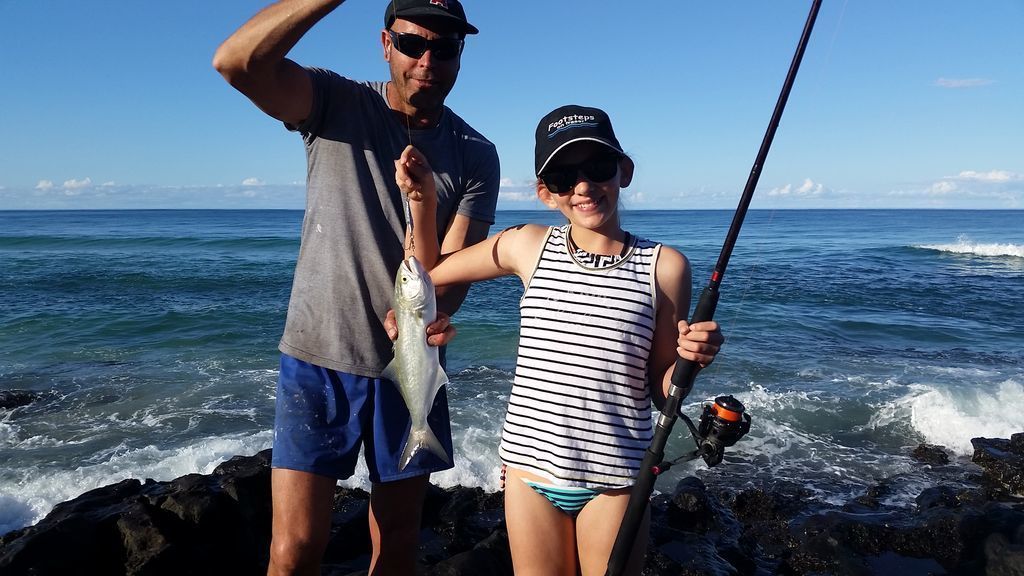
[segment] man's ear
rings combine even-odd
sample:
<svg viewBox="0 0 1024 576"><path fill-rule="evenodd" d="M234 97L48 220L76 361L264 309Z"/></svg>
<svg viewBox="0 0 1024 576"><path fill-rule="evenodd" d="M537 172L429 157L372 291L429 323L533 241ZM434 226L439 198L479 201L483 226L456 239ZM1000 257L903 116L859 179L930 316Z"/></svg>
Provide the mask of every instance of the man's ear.
<svg viewBox="0 0 1024 576"><path fill-rule="evenodd" d="M538 199L543 203L550 208L557 208L557 204L552 193L550 192L542 182L538 181L536 185L536 191Z"/></svg>
<svg viewBox="0 0 1024 576"><path fill-rule="evenodd" d="M387 30L382 30L381 35L381 41L384 53L384 57L385 61L390 62L390 58L392 46L389 35Z"/></svg>
<svg viewBox="0 0 1024 576"><path fill-rule="evenodd" d="M620 161L620 188L624 188L628 187L632 179L635 167L632 159L627 156L624 156Z"/></svg>

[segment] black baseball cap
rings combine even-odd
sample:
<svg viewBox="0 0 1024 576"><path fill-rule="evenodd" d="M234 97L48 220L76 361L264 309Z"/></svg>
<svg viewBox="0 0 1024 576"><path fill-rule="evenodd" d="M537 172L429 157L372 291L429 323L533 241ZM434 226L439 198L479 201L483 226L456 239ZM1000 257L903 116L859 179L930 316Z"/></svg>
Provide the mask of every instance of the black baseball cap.
<svg viewBox="0 0 1024 576"><path fill-rule="evenodd" d="M389 29L396 18L402 18L413 19L417 17L429 17L442 19L454 25L457 31L463 34L476 34L480 31L468 22L462 4L457 0L392 0L388 5L384 15L385 28Z"/></svg>
<svg viewBox="0 0 1024 576"><path fill-rule="evenodd" d="M592 141L600 143L620 154L624 154L612 128L611 122L607 114L600 109L575 105L566 105L555 109L540 120L536 130L535 163L536 176L540 175L556 154L572 143L583 141Z"/></svg>

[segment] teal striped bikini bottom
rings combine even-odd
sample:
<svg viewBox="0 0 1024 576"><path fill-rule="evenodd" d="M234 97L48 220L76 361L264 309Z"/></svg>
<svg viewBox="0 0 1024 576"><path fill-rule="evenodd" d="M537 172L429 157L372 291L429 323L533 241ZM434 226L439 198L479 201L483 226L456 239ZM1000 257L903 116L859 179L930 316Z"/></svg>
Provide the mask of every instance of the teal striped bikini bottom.
<svg viewBox="0 0 1024 576"><path fill-rule="evenodd" d="M550 501L557 508L568 515L575 517L585 505L603 492L603 491L579 487L563 487L535 482L523 479L526 484Z"/></svg>

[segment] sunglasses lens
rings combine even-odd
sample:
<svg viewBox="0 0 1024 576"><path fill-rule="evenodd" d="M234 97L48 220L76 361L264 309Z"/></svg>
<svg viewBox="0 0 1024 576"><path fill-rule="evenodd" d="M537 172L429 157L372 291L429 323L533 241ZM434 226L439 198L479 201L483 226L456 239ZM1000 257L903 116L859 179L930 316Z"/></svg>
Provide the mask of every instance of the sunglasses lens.
<svg viewBox="0 0 1024 576"><path fill-rule="evenodd" d="M618 165L618 158L610 156L603 158L595 159L585 164L580 167L586 177L593 182L604 182L610 179L616 174Z"/></svg>
<svg viewBox="0 0 1024 576"><path fill-rule="evenodd" d="M450 60L458 56L460 49L461 41L451 38L442 38L433 41L431 47L432 52L435 57L440 60Z"/></svg>
<svg viewBox="0 0 1024 576"><path fill-rule="evenodd" d="M433 56L439 60L450 60L458 56L461 50L462 40L454 38L442 38L430 40L418 35L409 33L397 33L393 31L389 31L393 42L399 52L411 58L418 59L422 57L426 51L430 50Z"/></svg>
<svg viewBox="0 0 1024 576"><path fill-rule="evenodd" d="M569 169L556 170L542 174L540 177L546 188L551 192L557 194L565 193L570 191L574 185L576 180L576 167Z"/></svg>
<svg viewBox="0 0 1024 576"><path fill-rule="evenodd" d="M608 156L588 161L582 164L555 168L541 175L540 178L549 191L556 194L568 193L574 188L580 171L589 180L596 183L605 182L615 176L618 170L619 156Z"/></svg>

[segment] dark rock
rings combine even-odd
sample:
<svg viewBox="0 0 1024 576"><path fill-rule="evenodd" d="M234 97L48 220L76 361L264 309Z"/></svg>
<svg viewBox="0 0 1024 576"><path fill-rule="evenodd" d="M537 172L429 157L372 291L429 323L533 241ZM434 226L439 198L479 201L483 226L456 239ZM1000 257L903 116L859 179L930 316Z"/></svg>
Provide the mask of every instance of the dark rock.
<svg viewBox="0 0 1024 576"><path fill-rule="evenodd" d="M490 535L503 522L503 499L500 494L488 494L480 488L468 488L459 486L445 490L448 496L447 503L440 508L435 522L432 522L435 531L448 540L447 551L449 555L469 550Z"/></svg>
<svg viewBox="0 0 1024 576"><path fill-rule="evenodd" d="M925 510L936 507L957 508L960 504L958 493L955 489L945 486L926 488L915 500L915 502L919 510Z"/></svg>
<svg viewBox="0 0 1024 576"><path fill-rule="evenodd" d="M684 574L708 576L735 576L740 572L729 562L718 554L717 548L710 538L693 533L686 533L679 539L667 542L658 547L658 552L671 561L671 570L667 571L662 570L656 573L663 574Z"/></svg>
<svg viewBox="0 0 1024 576"><path fill-rule="evenodd" d="M12 409L27 405L39 399L43 398L47 394L23 390L0 390L0 409Z"/></svg>
<svg viewBox="0 0 1024 576"><path fill-rule="evenodd" d="M328 546L324 560L327 564L345 563L364 556L368 559L371 552L370 536L367 528L369 519L369 493L360 489L337 488L332 513L332 523Z"/></svg>
<svg viewBox="0 0 1024 576"><path fill-rule="evenodd" d="M123 560L124 554L120 530L117 523L125 502L131 502L143 492L144 485L137 480L126 480L119 483L89 491L70 501L59 504L40 522L24 531L0 550L0 574L66 574L70 573L113 574L126 573Z"/></svg>
<svg viewBox="0 0 1024 576"><path fill-rule="evenodd" d="M714 523L715 515L712 501L703 482L695 477L688 477L679 481L670 502L668 518L670 526L681 529L696 530L709 527Z"/></svg>
<svg viewBox="0 0 1024 576"><path fill-rule="evenodd" d="M1010 436L1009 449L1011 453L1020 456L1024 456L1024 433L1017 433Z"/></svg>
<svg viewBox="0 0 1024 576"><path fill-rule="evenodd" d="M127 507L116 522L124 548L124 571L128 574L165 574L185 569L178 561L182 554L177 550L175 545L160 527L161 522L151 507L147 506L140 501Z"/></svg>
<svg viewBox="0 0 1024 576"><path fill-rule="evenodd" d="M1019 576L1024 574L1024 530L1018 529L1016 537L1011 540L1001 533L992 534L986 540L984 547L986 572L987 576Z"/></svg>
<svg viewBox="0 0 1024 576"><path fill-rule="evenodd" d="M509 551L507 534L503 528L493 532L470 550L459 553L434 565L428 574L432 576L474 576L478 575L499 576L513 576L513 569L511 555Z"/></svg>
<svg viewBox="0 0 1024 576"><path fill-rule="evenodd" d="M1011 440L999 439L975 438L971 440L973 446L975 450L971 460L984 468L983 479L996 499L1009 497L1024 497L1024 443L1024 434L1014 434Z"/></svg>
<svg viewBox="0 0 1024 576"><path fill-rule="evenodd" d="M243 574L257 574L265 571L269 537L269 514L258 524L252 524L254 513L249 502L241 504L225 489L225 485L233 486L232 494L244 494L245 476L193 474L168 482L130 480L88 492L71 501L59 505L43 520L0 548L0 574L177 574L196 573L195 566L204 566L203 571ZM263 467L267 490L257 498L262 502L269 502L269 468Z"/></svg>
<svg viewBox="0 0 1024 576"><path fill-rule="evenodd" d="M863 494L846 503L843 508L845 511L859 513L857 512L870 513L879 510L882 505L881 500L892 493L892 488L890 484L887 480L882 480L871 487Z"/></svg>
<svg viewBox="0 0 1024 576"><path fill-rule="evenodd" d="M652 498L650 535L643 571L645 576L792 576L897 574L901 576L923 576L927 574L1014 576L1024 575L1024 503L1020 498L1024 435L1015 435L1009 440L975 439L975 461L985 470L980 476L962 475L972 483L968 488L939 485L922 490L913 507L887 504L895 492L889 480L882 480L842 507L821 503L799 485L779 483L732 490L693 478L682 479L673 492ZM129 480L88 492L60 505L36 525L0 536L0 572L3 576L85 574L156 576L186 574L263 575L267 564L271 523L269 450L250 457L233 457L209 475L188 475L169 482ZM502 495L465 487L441 488L430 486L423 509L418 572L429 576L512 575L512 566L503 519ZM321 574L350 576L366 574L371 550L367 525L369 496L365 491L336 489L330 538Z"/></svg>
<svg viewBox="0 0 1024 576"><path fill-rule="evenodd" d="M922 443L912 451L912 457L916 460L927 464L936 465L947 465L949 462L949 456L943 447L930 444Z"/></svg>

